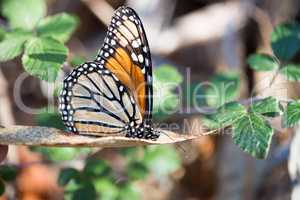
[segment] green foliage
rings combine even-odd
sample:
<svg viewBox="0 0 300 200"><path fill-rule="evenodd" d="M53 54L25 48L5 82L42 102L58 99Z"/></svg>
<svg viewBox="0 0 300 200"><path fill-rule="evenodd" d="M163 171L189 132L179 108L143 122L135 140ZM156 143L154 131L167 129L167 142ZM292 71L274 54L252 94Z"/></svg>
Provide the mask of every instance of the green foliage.
<svg viewBox="0 0 300 200"><path fill-rule="evenodd" d="M259 115L254 113L249 113L237 119L236 123L232 124L233 132L233 139L234 143L240 147L244 151L248 153L257 158L266 158L271 142L271 138L273 134L273 130L269 124Z"/></svg>
<svg viewBox="0 0 300 200"><path fill-rule="evenodd" d="M163 119L168 116L168 114L173 112L178 108L180 101L180 96L173 91L181 84L181 83L183 79L182 75L173 67L169 65L161 65L161 66L154 70L153 83L154 81L154 96L153 98L155 99L154 104L154 117L158 119Z"/></svg>
<svg viewBox="0 0 300 200"><path fill-rule="evenodd" d="M179 168L181 164L181 161L179 156L173 146L149 146L149 147L145 149L145 154L143 160L143 162L146 166L149 169L155 174L157 178L163 177L172 172L173 172Z"/></svg>
<svg viewBox="0 0 300 200"><path fill-rule="evenodd" d="M102 200L113 200L118 198L119 194L119 189L116 184L111 179L107 178L101 178L103 179L98 179L93 182L95 189L99 195Z"/></svg>
<svg viewBox="0 0 300 200"><path fill-rule="evenodd" d="M296 100L298 101L289 102L283 116L283 126L286 127L290 127L295 126L295 125L300 123L300 100Z"/></svg>
<svg viewBox="0 0 300 200"><path fill-rule="evenodd" d="M53 16L47 17L41 20L39 24L37 26L37 32L39 36L46 37L51 37L61 42L65 42L69 40L71 35L75 30L78 24L78 19L75 17L65 13L61 13Z"/></svg>
<svg viewBox="0 0 300 200"><path fill-rule="evenodd" d="M74 180L79 179L80 175L80 172L77 170L73 168L65 168L61 170L58 177L58 184L61 186L65 186L69 183L70 183L71 180Z"/></svg>
<svg viewBox="0 0 300 200"><path fill-rule="evenodd" d="M266 116L270 117L274 117L280 115L282 112L279 102L276 98L272 97L268 97L264 99L251 103L251 104L250 108L252 112L260 114Z"/></svg>
<svg viewBox="0 0 300 200"><path fill-rule="evenodd" d="M134 186L134 181L143 180L147 178L151 171L159 178L163 178L180 167L181 162L178 155L172 146L154 146L150 147L138 147L121 149L121 155L123 155L124 167L119 171L115 172L110 163L104 160L100 160L93 158L88 159L85 164L84 168L80 171L72 168L66 168L61 171L58 178L58 183L65 188L65 199L72 199L77 198L75 194L79 195L79 191L83 193L89 192L92 194L81 194L80 198L112 200L135 199L139 199L140 193ZM89 191L86 188L87 186L91 187Z"/></svg>
<svg viewBox="0 0 300 200"><path fill-rule="evenodd" d="M32 30L36 25L38 21L43 18L46 12L46 2L43 0L22 0L22 3L18 0L3 0L2 2L1 9L2 13L8 20L11 27L12 28L24 28L22 29Z"/></svg>
<svg viewBox="0 0 300 200"><path fill-rule="evenodd" d="M17 170L16 166L10 165L1 165L0 168L0 175L1 179L8 182L11 181L15 180L17 175L18 169Z"/></svg>
<svg viewBox="0 0 300 200"><path fill-rule="evenodd" d="M81 56L76 56L71 59L70 64L73 66L71 67L76 67L80 65L85 62L86 62L86 58Z"/></svg>
<svg viewBox="0 0 300 200"><path fill-rule="evenodd" d="M250 105L249 109L247 109L242 105L236 102L231 102L224 105L219 108L216 113L208 116L208 119L214 122L216 127L225 127L232 126L233 133L232 135L234 143L238 146L244 151L248 153L257 158L265 158L269 150L271 140L273 133L273 129L266 120L265 117L274 117L280 114L281 110L279 102L273 97L270 97L254 102Z"/></svg>
<svg viewBox="0 0 300 200"><path fill-rule="evenodd" d="M97 194L95 189L92 184L87 183L82 185L79 188L72 192L71 197L72 200L78 200L87 199L91 200L98 199Z"/></svg>
<svg viewBox="0 0 300 200"><path fill-rule="evenodd" d="M236 102L230 102L218 108L217 112L214 114L208 116L209 118L210 119L214 121L218 124L218 127L226 127L231 125L235 123L239 118L240 117L241 117L248 113L247 112L246 108L242 105Z"/></svg>
<svg viewBox="0 0 300 200"><path fill-rule="evenodd" d="M120 188L119 194L117 200L128 200L126 199L135 200L139 200L140 198L140 194L136 187L133 187L135 186L129 183L128 183L124 185Z"/></svg>
<svg viewBox="0 0 300 200"><path fill-rule="evenodd" d="M5 190L5 184L0 178L0 196L4 194Z"/></svg>
<svg viewBox="0 0 300 200"><path fill-rule="evenodd" d="M236 99L239 93L240 81L239 75L236 73L221 73L223 74L218 74L214 76L211 80L209 85L205 91L207 104L212 107L218 107L228 102L232 101Z"/></svg>
<svg viewBox="0 0 300 200"><path fill-rule="evenodd" d="M31 150L42 154L48 159L54 162L61 161L66 161L71 160L81 155L83 155L83 156L89 153L91 149L87 148L83 148L65 147L32 147Z"/></svg>
<svg viewBox="0 0 300 200"><path fill-rule="evenodd" d="M1 165L0 168L0 197L5 191L5 182L10 182L15 180L17 175L18 171L17 167L12 165Z"/></svg>
<svg viewBox="0 0 300 200"><path fill-rule="evenodd" d="M41 79L51 82L55 81L56 79L62 63L65 61L68 53L68 49L61 43L51 38L31 38L26 45L24 54L22 58L22 62L25 69L28 73Z"/></svg>
<svg viewBox="0 0 300 200"><path fill-rule="evenodd" d="M103 160L89 159L87 161L83 170L83 172L85 175L85 176L93 178L99 176L97 177L101 177L107 175L111 172L111 169L108 164L104 161Z"/></svg>
<svg viewBox="0 0 300 200"><path fill-rule="evenodd" d="M25 0L20 3L19 0L4 0L1 5L2 7L1 12L7 19L10 25L11 32L6 33L1 27L0 32L0 46L1 50L0 55L0 62L4 62L15 58L23 53L22 62L24 69L30 74L37 77L42 80L52 82L56 80L60 68L67 58L68 50L64 45L70 38L78 25L78 19L74 16L64 13L44 18L46 11L46 4L44 0Z"/></svg>
<svg viewBox="0 0 300 200"><path fill-rule="evenodd" d="M285 76L287 80L292 81L300 81L300 64L288 64L284 66L285 67L280 70L280 73Z"/></svg>
<svg viewBox="0 0 300 200"><path fill-rule="evenodd" d="M288 60L293 58L298 52L300 48L299 44L300 42L300 25L296 22L291 22L287 23L281 24L275 27L271 35L271 44L273 51L276 56L277 57L282 60Z"/></svg>
<svg viewBox="0 0 300 200"><path fill-rule="evenodd" d="M1 42L4 38L6 34L6 32L4 28L0 26L0 40Z"/></svg>
<svg viewBox="0 0 300 200"><path fill-rule="evenodd" d="M280 68L279 67L279 64L275 58L269 55L265 54L253 54L248 57L247 62L252 69L258 71L269 71Z"/></svg>
<svg viewBox="0 0 300 200"><path fill-rule="evenodd" d="M51 107L41 109L39 112L40 113L36 115L35 119L36 123L40 126L50 127L54 127L60 129L65 129L65 128L62 121L60 116L58 112L55 112L56 109L55 108L51 106Z"/></svg>
<svg viewBox="0 0 300 200"><path fill-rule="evenodd" d="M29 32L18 29L11 32L7 33L6 34L2 41L0 43L0 49L1 47L0 56L0 61L2 62L7 61L13 59L21 54L24 48L24 45L27 39L29 39L31 35Z"/></svg>

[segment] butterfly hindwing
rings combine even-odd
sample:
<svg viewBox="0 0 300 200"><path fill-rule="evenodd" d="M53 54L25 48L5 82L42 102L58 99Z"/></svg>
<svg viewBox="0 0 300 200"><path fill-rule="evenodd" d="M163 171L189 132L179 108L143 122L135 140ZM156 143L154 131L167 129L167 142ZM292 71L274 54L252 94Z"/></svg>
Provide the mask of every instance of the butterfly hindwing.
<svg viewBox="0 0 300 200"><path fill-rule="evenodd" d="M62 92L63 97L60 98L60 108L63 119L64 122L71 131L89 135L97 135L118 134L125 131L125 127L133 121L138 124L142 123L142 118L138 107L134 99L123 84L119 80L119 79L102 65L106 62L101 61L103 64L91 62L92 63L85 63L73 71L64 81L64 89Z"/></svg>

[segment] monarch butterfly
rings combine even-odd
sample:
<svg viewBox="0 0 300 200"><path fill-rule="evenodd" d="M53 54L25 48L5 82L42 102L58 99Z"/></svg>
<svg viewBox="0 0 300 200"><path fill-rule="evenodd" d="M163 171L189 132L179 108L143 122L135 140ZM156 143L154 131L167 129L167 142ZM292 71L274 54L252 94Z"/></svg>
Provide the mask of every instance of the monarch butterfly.
<svg viewBox="0 0 300 200"><path fill-rule="evenodd" d="M100 136L105 136L115 134L123 134L127 137L149 139L156 140L159 136L159 131L153 130L152 119L153 95L152 82L152 67L150 50L142 23L135 11L131 8L122 6L115 11L108 29L103 45L94 61L84 63L74 70L65 78L62 91L59 100L59 109L64 123L69 131L80 134Z"/></svg>

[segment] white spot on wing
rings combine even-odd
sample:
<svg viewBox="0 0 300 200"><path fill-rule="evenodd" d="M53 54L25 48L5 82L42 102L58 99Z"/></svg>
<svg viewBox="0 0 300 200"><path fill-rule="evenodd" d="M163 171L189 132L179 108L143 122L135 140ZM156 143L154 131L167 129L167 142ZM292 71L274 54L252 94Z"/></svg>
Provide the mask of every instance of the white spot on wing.
<svg viewBox="0 0 300 200"><path fill-rule="evenodd" d="M132 46L135 48L138 48L139 46L138 42L135 40L132 42Z"/></svg>
<svg viewBox="0 0 300 200"><path fill-rule="evenodd" d="M141 54L139 54L138 57L139 62L142 63L143 63L144 59L143 55Z"/></svg>
<svg viewBox="0 0 300 200"><path fill-rule="evenodd" d="M131 56L134 62L135 60L137 63L138 59L137 56L133 51L131 55Z"/></svg>

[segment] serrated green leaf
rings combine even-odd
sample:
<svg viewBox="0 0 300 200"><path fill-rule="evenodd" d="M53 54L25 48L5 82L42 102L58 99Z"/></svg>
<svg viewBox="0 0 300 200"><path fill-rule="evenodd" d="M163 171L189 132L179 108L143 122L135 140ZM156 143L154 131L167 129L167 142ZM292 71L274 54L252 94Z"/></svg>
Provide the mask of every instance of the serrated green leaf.
<svg viewBox="0 0 300 200"><path fill-rule="evenodd" d="M218 74L213 77L205 92L206 96L206 101L209 106L214 107L218 107L228 102L235 100L239 93L240 81L239 75L236 73L221 73L223 74Z"/></svg>
<svg viewBox="0 0 300 200"><path fill-rule="evenodd" d="M20 30L16 30L6 34L4 39L0 42L0 50L1 48L0 55L0 62L4 62L12 59L18 56L22 53L24 46L25 42L30 38L31 34L25 31Z"/></svg>
<svg viewBox="0 0 300 200"><path fill-rule="evenodd" d="M252 69L258 71L270 71L279 68L279 64L274 57L271 56L266 54L253 54L248 57L247 62Z"/></svg>
<svg viewBox="0 0 300 200"><path fill-rule="evenodd" d="M65 42L69 40L71 35L75 30L78 24L78 19L74 16L65 13L61 13L56 15L47 17L41 20L38 25L37 28L37 32L39 36L47 37L51 37L61 42Z"/></svg>
<svg viewBox="0 0 300 200"><path fill-rule="evenodd" d="M73 168L63 168L60 172L58 178L58 184L61 186L65 186L72 180L78 179L80 176L80 172L77 170Z"/></svg>
<svg viewBox="0 0 300 200"><path fill-rule="evenodd" d="M41 18L45 16L46 10L46 4L44 0L22 0L22 3L18 0L4 0L2 3L2 13L9 21L10 26L13 28L22 28L30 30L34 28L37 23Z"/></svg>
<svg viewBox="0 0 300 200"><path fill-rule="evenodd" d="M271 45L274 53L279 59L284 60L288 60L294 57L299 50L300 48L300 44L299 46L300 40L300 25L296 22L291 22L282 24L276 26L271 35Z"/></svg>
<svg viewBox="0 0 300 200"><path fill-rule="evenodd" d="M31 38L26 44L25 50L24 54L22 58L22 62L25 69L28 73L41 79L47 81L52 82L56 80L57 76L62 64L63 64L67 57L68 49L61 43L51 38Z"/></svg>
<svg viewBox="0 0 300 200"><path fill-rule="evenodd" d="M257 101L251 104L250 109L251 111L255 113L260 114L271 117L273 117L277 116L281 114L281 110L279 102L276 98L272 97L268 97L258 101Z"/></svg>
<svg viewBox="0 0 300 200"><path fill-rule="evenodd" d="M289 102L283 116L283 126L286 127L292 127L300 123L300 100L296 100L298 101Z"/></svg>
<svg viewBox="0 0 300 200"><path fill-rule="evenodd" d="M220 124L215 120L217 119L212 118L215 116L205 115L207 116L203 116L201 119L201 122L203 125L204 126L211 130L217 129L220 128L221 124Z"/></svg>
<svg viewBox="0 0 300 200"><path fill-rule="evenodd" d="M171 146L150 146L145 149L144 161L143 162L148 168L149 169L154 172L157 177L158 178L162 176L165 176L172 172L176 171L180 166L181 162L180 158L175 149Z"/></svg>
<svg viewBox="0 0 300 200"><path fill-rule="evenodd" d="M284 68L283 67L280 71L281 74L285 76L287 80L292 81L300 81L300 65L298 64L290 64L286 65Z"/></svg>
<svg viewBox="0 0 300 200"><path fill-rule="evenodd" d="M248 153L257 158L261 159L266 157L270 147L271 139L273 134L273 130L271 126L259 115L253 113L245 115L233 124L232 129L233 127L233 135L232 135L234 143L238 146L244 151Z"/></svg>
<svg viewBox="0 0 300 200"><path fill-rule="evenodd" d="M247 113L247 111L245 107L239 103L237 102L230 102L220 107L215 114L209 115L208 116L209 118L219 124L218 128L219 127L224 127L229 126L236 122L240 118L246 115Z"/></svg>

